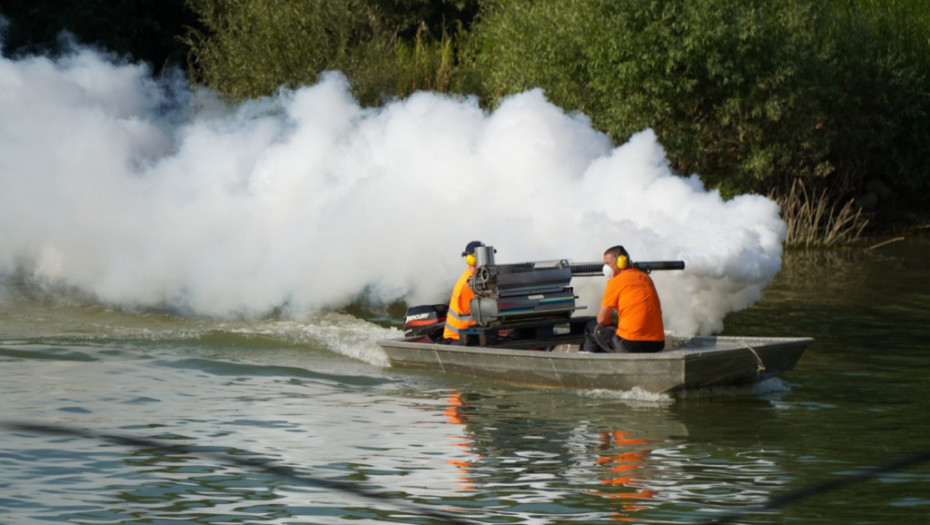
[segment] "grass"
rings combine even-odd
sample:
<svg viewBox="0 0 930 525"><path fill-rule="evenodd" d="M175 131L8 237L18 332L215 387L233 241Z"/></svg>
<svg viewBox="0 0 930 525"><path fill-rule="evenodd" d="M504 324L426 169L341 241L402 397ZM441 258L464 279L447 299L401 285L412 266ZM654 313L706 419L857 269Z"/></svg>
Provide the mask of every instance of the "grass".
<svg viewBox="0 0 930 525"><path fill-rule="evenodd" d="M869 222L855 206L853 198L841 206L830 199L826 188L819 191L809 191L801 179L796 179L787 195L774 198L781 207L783 217L787 226L785 245L799 247L827 247L855 243Z"/></svg>

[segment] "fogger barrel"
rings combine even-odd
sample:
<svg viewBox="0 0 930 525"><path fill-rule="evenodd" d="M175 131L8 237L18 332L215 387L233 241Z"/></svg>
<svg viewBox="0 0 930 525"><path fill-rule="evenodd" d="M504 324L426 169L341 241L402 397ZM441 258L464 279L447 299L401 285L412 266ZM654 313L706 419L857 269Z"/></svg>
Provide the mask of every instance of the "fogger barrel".
<svg viewBox="0 0 930 525"><path fill-rule="evenodd" d="M682 270L686 267L684 261L644 261L631 263L631 267L638 269L647 273L656 270ZM595 263L582 263L572 264L571 267L573 276L587 276L602 275L603 267L603 263Z"/></svg>
<svg viewBox="0 0 930 525"><path fill-rule="evenodd" d="M494 247L484 246L476 250L478 265L477 272L470 282L476 297L470 302L472 316L479 326L492 326L538 320L558 320L568 319L576 309L576 297L570 284L572 277L602 275L603 263L591 263L573 264L566 260L545 261L500 265L494 264ZM634 262L633 266L645 271L683 269L685 263L681 261Z"/></svg>

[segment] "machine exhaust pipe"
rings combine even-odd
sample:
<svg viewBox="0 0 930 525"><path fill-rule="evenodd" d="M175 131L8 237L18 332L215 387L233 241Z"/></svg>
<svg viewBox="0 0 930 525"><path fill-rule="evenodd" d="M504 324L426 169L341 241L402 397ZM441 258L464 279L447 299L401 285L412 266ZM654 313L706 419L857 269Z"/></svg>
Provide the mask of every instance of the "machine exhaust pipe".
<svg viewBox="0 0 930 525"><path fill-rule="evenodd" d="M686 267L684 261L642 261L632 263L632 267L648 273L655 270L682 270ZM570 265L572 276L591 276L602 275L603 263L578 263Z"/></svg>

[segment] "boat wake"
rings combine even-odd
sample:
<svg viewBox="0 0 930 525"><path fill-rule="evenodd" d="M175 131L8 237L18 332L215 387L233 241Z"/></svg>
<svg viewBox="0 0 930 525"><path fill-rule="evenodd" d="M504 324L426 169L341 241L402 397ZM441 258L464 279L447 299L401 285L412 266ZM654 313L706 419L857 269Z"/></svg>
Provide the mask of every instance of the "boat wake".
<svg viewBox="0 0 930 525"><path fill-rule="evenodd" d="M305 353L322 350L336 353L374 366L387 366L386 357L375 341L401 335L398 329L382 326L361 318L338 312L318 312L290 318L256 318L224 319L180 315L168 311L129 309L108 306L94 302L22 295L0 298L0 326L4 326L0 343L13 345L20 344L74 345L101 347L116 343L123 348L134 348L144 351L153 348L173 348L185 354L202 352L227 354L233 358L254 358L268 349L280 356L285 352Z"/></svg>
<svg viewBox="0 0 930 525"><path fill-rule="evenodd" d="M650 392L639 387L635 387L626 391L611 390L605 389L583 390L578 391L581 395L597 399L618 400L630 406L643 407L661 407L668 406L674 403L675 396L665 393L658 393Z"/></svg>
<svg viewBox="0 0 930 525"><path fill-rule="evenodd" d="M760 382L743 385L716 386L699 389L690 389L673 393L657 393L649 392L638 387L625 391L617 391L604 389L590 390L577 390L579 395L599 400L616 400L633 408L668 407L674 405L677 400L714 398L745 397L763 399L777 398L786 393L790 390L790 384L777 376Z"/></svg>

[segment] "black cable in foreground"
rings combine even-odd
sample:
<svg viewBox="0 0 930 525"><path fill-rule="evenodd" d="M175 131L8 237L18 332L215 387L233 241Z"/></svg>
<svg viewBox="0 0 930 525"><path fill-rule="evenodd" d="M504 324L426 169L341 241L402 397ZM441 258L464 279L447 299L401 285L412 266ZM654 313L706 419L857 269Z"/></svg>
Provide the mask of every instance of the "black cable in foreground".
<svg viewBox="0 0 930 525"><path fill-rule="evenodd" d="M200 450L193 446L171 444L151 439L118 434L98 433L57 425L40 424L16 422L7 422L0 425L10 431L59 436L66 436L90 439L112 443L136 449L154 449L176 454L193 454L198 456L211 458L221 463L232 464L259 472L270 474L302 484L350 494L363 498L378 500L418 515L436 519L448 524L459 525L474 525L475 522L465 520L457 516L410 503L389 498L375 492L363 489L348 483L323 479L301 474L289 467L274 464L270 460L250 458Z"/></svg>
<svg viewBox="0 0 930 525"><path fill-rule="evenodd" d="M873 478L883 474L899 470L925 462L930 461L930 451L925 451L879 466L859 470L845 476L819 482L779 496L773 497L760 504L747 507L741 510L728 513L713 520L701 523L700 525L720 525L730 523L765 510L781 507L793 502L817 495L835 490L843 486Z"/></svg>
<svg viewBox="0 0 930 525"><path fill-rule="evenodd" d="M290 467L274 464L268 460L258 459L199 450L194 446L170 444L151 439L117 434L96 433L58 425L6 422L0 426L12 431L83 438L103 441L138 449L154 449L177 454L193 454L203 457L210 457L222 463L232 464L263 473L271 474L309 486L313 486L350 494L363 498L379 500L421 516L437 519L452 525L474 525L478 522L469 521L454 515L405 502L387 498L380 494L343 482L322 479L300 474ZM698 525L721 525L735 522L743 518L820 494L832 491L847 485L863 481L888 473L930 461L930 451L925 451L875 467L863 469L844 476L809 485L788 493L771 498L764 502L722 515L711 521L704 522Z"/></svg>

